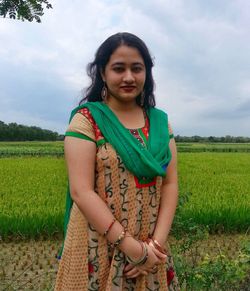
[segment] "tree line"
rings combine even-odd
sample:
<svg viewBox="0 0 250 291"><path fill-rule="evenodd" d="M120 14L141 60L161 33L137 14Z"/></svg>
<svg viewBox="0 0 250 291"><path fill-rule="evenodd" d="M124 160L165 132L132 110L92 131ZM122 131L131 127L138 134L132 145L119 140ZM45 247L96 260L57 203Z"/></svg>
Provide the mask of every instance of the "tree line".
<svg viewBox="0 0 250 291"><path fill-rule="evenodd" d="M27 126L14 123L5 124L3 121L0 121L0 141L50 141L63 140L64 136L53 131L45 129L35 126ZM206 143L250 143L250 137L244 137L240 136L236 137L228 135L221 137L210 136L208 137L202 137L197 135L189 137L185 136L176 135L175 138L176 142L188 142L193 143L197 142Z"/></svg>
<svg viewBox="0 0 250 291"><path fill-rule="evenodd" d="M250 141L250 137L236 136L237 137L228 135L220 137L211 136L207 137L197 136L199 135L192 136L190 137L186 136L182 136L178 135L176 136L175 137L175 141L178 142L187 142L194 143L198 142L203 143L249 143Z"/></svg>
<svg viewBox="0 0 250 291"><path fill-rule="evenodd" d="M16 123L12 123L6 124L2 121L0 121L0 141L53 141L60 140L64 137L55 132L54 132L50 130L43 129L39 127L35 126L29 126L21 125Z"/></svg>

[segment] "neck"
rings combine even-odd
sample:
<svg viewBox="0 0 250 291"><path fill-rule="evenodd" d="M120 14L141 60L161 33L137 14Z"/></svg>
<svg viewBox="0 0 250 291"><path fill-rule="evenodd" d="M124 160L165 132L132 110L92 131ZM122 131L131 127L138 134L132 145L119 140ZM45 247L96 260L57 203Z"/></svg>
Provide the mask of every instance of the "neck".
<svg viewBox="0 0 250 291"><path fill-rule="evenodd" d="M135 100L130 101L126 101L122 102L118 100L112 98L108 98L107 102L106 103L110 108L111 109L117 112L120 112L131 111L137 108L138 108L138 106Z"/></svg>

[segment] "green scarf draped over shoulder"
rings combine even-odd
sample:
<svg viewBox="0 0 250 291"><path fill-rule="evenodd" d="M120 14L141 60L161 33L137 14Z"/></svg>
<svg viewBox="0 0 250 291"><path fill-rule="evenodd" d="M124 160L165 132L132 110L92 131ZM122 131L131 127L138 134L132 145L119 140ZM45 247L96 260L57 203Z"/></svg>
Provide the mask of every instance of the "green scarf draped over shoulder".
<svg viewBox="0 0 250 291"><path fill-rule="evenodd" d="M72 112L69 120L70 122L79 109L88 108L106 141L111 144L121 158L126 168L139 179L145 178L147 179L151 179L157 176L166 176L166 165L171 161L171 152L169 146L168 115L161 110L151 107L146 111L149 121L150 126L148 143L146 148L125 128L110 108L105 104L101 102L88 102L75 108ZM66 203L66 209L64 223L64 234L66 234L67 227L70 215L70 211L73 203L70 194L69 187L68 187Z"/></svg>

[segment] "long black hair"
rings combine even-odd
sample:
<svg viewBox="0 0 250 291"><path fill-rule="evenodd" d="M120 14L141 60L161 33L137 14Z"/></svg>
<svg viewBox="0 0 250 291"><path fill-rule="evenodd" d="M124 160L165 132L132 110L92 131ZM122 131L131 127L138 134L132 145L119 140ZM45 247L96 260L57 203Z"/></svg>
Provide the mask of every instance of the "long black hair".
<svg viewBox="0 0 250 291"><path fill-rule="evenodd" d="M101 45L96 52L94 61L88 64L87 69L87 73L91 80L91 85L87 88L85 92L85 96L80 102L80 104L84 103L88 101L94 102L97 101L102 101L101 93L104 83L101 76L101 72L104 72L106 66L110 58L113 53L119 46L124 45L135 48L137 49L143 58L146 69L146 78L144 86L144 91L145 95L144 100L144 107L147 108L150 106L155 106L154 86L154 82L153 78L152 73L153 62L148 49L144 42L140 38L135 35L126 32L122 32L113 35L106 39ZM141 96L139 95L136 99L137 104L140 105L140 100Z"/></svg>

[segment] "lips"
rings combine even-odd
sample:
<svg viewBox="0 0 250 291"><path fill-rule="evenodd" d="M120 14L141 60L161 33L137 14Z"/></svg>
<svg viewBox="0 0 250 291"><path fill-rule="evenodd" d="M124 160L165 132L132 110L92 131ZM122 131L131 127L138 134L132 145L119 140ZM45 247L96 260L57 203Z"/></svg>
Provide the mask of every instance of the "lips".
<svg viewBox="0 0 250 291"><path fill-rule="evenodd" d="M125 91L132 91L137 87L133 86L121 86L121 90L122 89Z"/></svg>
<svg viewBox="0 0 250 291"><path fill-rule="evenodd" d="M133 89L137 87L135 86L121 86L121 88L126 89Z"/></svg>

